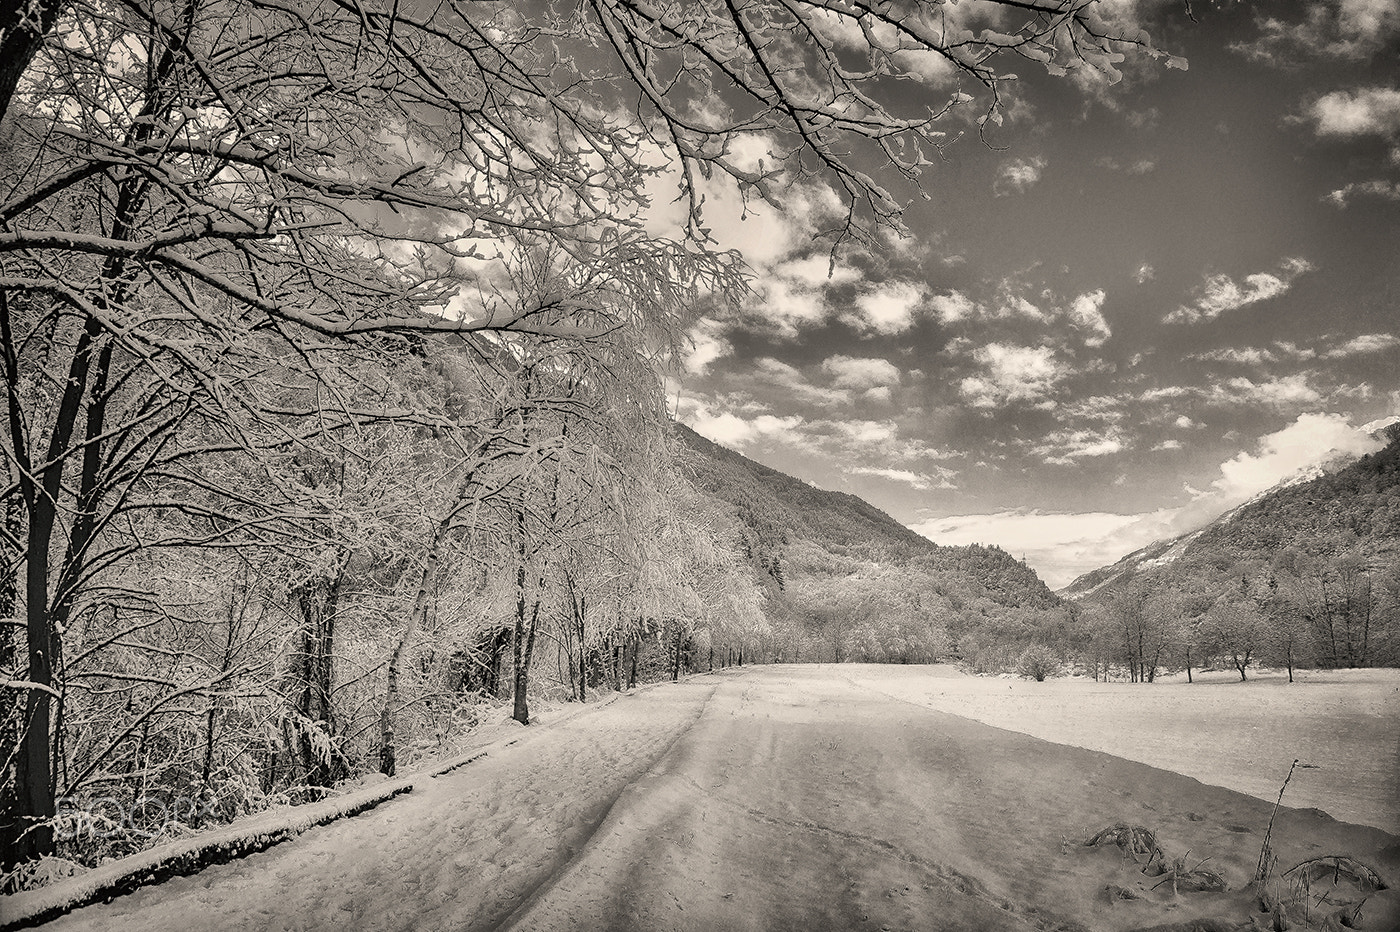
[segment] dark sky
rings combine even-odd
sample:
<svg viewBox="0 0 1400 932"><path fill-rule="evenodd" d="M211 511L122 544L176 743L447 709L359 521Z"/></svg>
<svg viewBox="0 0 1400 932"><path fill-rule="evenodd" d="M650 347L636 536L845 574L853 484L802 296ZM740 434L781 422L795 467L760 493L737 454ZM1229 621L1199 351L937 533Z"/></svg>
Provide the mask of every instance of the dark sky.
<svg viewBox="0 0 1400 932"><path fill-rule="evenodd" d="M734 197L713 190L709 218L723 243L741 248L758 274L758 293L740 318L701 322L686 375L674 388L680 418L719 442L818 485L854 492L940 543L996 543L1031 563L1053 587L1159 537L1187 529L1331 454L1357 454L1377 445L1357 428L1400 410L1400 0L1345 0L1335 3L1198 6L1194 25L1180 5L1113 4L1112 15L1142 22L1158 46L1188 59L1187 71L1144 58L1127 61L1117 84L1088 69L1059 79L1023 61L1006 123L979 140L971 119L951 117L949 131L969 130L926 175L928 198L908 210L910 238L843 259L829 279L827 254L809 235L835 201L819 184L788 190L788 212L740 220ZM934 73L908 94L948 95Z"/></svg>

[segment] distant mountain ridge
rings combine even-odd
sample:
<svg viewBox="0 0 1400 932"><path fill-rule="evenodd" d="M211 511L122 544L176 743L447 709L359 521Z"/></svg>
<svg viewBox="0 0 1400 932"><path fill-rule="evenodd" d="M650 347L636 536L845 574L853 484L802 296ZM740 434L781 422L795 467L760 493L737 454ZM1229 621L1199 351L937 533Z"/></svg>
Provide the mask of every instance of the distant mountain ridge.
<svg viewBox="0 0 1400 932"><path fill-rule="evenodd" d="M1199 558L1270 559L1286 547L1327 557L1350 551L1373 563L1400 554L1400 421L1399 417L1369 423L1363 430L1388 442L1382 450L1354 459L1346 457L1308 467L1198 529L1172 539L1154 542L1113 563L1079 577L1057 593L1070 601L1099 597L1142 577L1164 570L1177 562Z"/></svg>

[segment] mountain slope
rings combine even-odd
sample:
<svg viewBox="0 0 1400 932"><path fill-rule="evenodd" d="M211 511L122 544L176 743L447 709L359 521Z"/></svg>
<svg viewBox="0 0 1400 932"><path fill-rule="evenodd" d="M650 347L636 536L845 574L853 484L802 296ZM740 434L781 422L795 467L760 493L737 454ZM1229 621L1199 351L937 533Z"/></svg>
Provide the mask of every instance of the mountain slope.
<svg viewBox="0 0 1400 932"><path fill-rule="evenodd" d="M945 547L933 543L856 496L817 488L716 444L677 424L677 435L686 451L681 460L693 484L737 520L740 548L767 580L769 619L792 646L787 656L796 659L926 661L964 656L966 644L1009 653L1017 640L1033 637L1043 619L1062 614L1062 603L1032 570L998 547ZM994 632L1015 631L1009 640Z"/></svg>
<svg viewBox="0 0 1400 932"><path fill-rule="evenodd" d="M782 519L788 531L796 536L888 556L914 556L937 546L855 495L819 489L799 479L763 465L711 441L683 425L676 424L677 435L690 450L699 455L687 461L693 479L702 490L743 508L766 510L768 517Z"/></svg>
<svg viewBox="0 0 1400 932"><path fill-rule="evenodd" d="M1268 561L1287 549L1324 558L1350 553L1375 566L1400 555L1400 426L1386 426L1387 447L1334 470L1296 477L1217 518L1207 526L1172 540L1155 542L1110 565L1077 578L1058 594L1073 600L1106 596L1137 580L1147 579L1182 561L1200 560L1209 562L1257 560Z"/></svg>

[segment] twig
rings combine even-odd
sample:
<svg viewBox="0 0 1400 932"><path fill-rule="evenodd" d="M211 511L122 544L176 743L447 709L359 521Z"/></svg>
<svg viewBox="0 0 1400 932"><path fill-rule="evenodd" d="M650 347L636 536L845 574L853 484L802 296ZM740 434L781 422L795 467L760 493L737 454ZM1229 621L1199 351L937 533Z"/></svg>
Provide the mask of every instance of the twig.
<svg viewBox="0 0 1400 932"><path fill-rule="evenodd" d="M1270 842L1275 821L1284 793L1294 771L1300 765L1300 760L1295 759L1290 767L1273 809L1256 867L1255 882L1262 889L1271 868L1269 863L1272 853Z"/></svg>

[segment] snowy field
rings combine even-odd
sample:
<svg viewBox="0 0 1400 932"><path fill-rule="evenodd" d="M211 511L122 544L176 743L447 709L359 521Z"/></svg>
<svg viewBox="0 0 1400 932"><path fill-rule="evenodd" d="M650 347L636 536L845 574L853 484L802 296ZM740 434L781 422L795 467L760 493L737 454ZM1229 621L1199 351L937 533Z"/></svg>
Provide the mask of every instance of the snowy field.
<svg viewBox="0 0 1400 932"><path fill-rule="evenodd" d="M526 930L530 932L881 929L927 932L1026 932L1027 928L1119 932L1200 920L1215 928L1239 928L1259 901L1248 887L1271 816L1271 798L1294 753L1324 763L1295 777L1286 804L1316 805L1356 822L1393 821L1394 797L1336 777L1394 763L1395 673L1316 677L1311 683L1104 685L1072 681L1043 683L967 677L950 668L780 665L743 668L652 687L582 708L542 712L536 725L511 730L460 767L414 778L413 790L364 813L309 830L264 851L79 909L44 926L54 932L277 932L342 928L383 932ZM1282 866L1341 851L1393 878L1400 875L1400 847L1394 834L1287 807L1279 813L1270 842ZM1116 848L1096 849L1083 840L1119 823L1148 825L1169 856L1205 859L1229 887L1223 892L1180 894ZM1365 902L1368 929L1400 928L1400 890L1353 889L1330 881L1327 905L1293 930L1333 928L1343 911ZM82 896L85 876L0 901L0 927L25 915L41 900ZM1253 770L1269 771L1254 796L1221 786L1247 783ZM1158 767L1128 759L1151 752Z"/></svg>
<svg viewBox="0 0 1400 932"><path fill-rule="evenodd" d="M903 700L1047 740L1110 753L1274 802L1294 758L1313 767L1296 771L1283 799L1286 806L1322 809L1338 819L1400 832L1400 670L1299 671L1296 683L1288 684L1286 672L1253 672L1244 684L1233 670L1197 673L1193 684L1176 674L1152 684L1097 683L1087 678L1059 678L1040 683L1019 679L966 676L950 665L919 666L844 665L836 669L855 682Z"/></svg>

